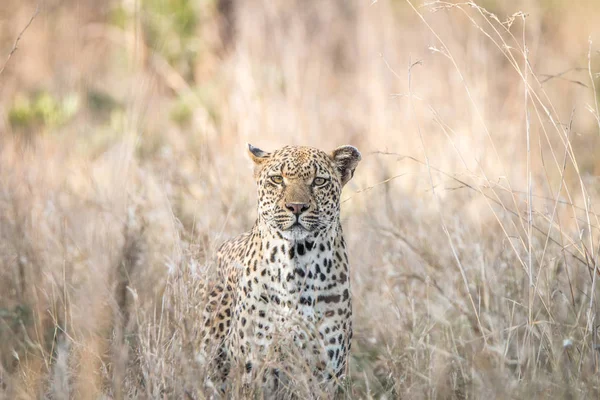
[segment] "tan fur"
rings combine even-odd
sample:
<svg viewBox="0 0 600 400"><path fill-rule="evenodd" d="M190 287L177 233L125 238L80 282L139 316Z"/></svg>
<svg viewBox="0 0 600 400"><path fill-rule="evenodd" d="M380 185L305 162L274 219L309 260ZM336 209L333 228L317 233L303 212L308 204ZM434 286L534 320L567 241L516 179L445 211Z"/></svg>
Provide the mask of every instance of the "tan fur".
<svg viewBox="0 0 600 400"><path fill-rule="evenodd" d="M341 189L351 178L360 159L360 153L352 146L342 146L330 154L313 148L287 146L270 154L249 145L249 155L255 165L254 175L258 186L258 215L256 223L250 231L224 243L217 254L220 282L211 292L205 315L204 344L217 343L216 367L221 379L225 379L231 366L241 366L250 379L260 374L271 392L285 373L293 371L291 359L286 362L283 347L299 353L316 380L327 385L334 378L344 376L352 334L349 264L339 216ZM283 367L283 372L276 368L264 372L264 359L274 354Z"/></svg>

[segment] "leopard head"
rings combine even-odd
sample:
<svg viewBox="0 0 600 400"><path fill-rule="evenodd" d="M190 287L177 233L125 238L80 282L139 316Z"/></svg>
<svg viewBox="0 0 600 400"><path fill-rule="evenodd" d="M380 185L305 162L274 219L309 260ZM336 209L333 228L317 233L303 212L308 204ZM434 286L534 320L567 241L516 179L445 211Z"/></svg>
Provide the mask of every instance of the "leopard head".
<svg viewBox="0 0 600 400"><path fill-rule="evenodd" d="M356 167L361 158L360 152L353 146L342 146L329 153L310 147L286 146L271 153L266 152L248 144L249 155L255 165L254 175L258 188L258 215L259 223L266 224L270 229L278 232L287 240L302 240L339 223L341 188L352 178Z"/></svg>

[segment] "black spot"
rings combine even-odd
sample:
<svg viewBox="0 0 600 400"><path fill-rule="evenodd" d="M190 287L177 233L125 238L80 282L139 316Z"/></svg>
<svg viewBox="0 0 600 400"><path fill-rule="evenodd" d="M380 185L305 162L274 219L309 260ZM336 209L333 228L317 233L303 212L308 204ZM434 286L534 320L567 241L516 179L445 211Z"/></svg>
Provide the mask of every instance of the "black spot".
<svg viewBox="0 0 600 400"><path fill-rule="evenodd" d="M247 362L245 366L246 372L249 373L252 371L252 364L251 362Z"/></svg>
<svg viewBox="0 0 600 400"><path fill-rule="evenodd" d="M272 296L271 294L271 300L272 300L277 304L279 305L281 303L280 299L277 295L273 294Z"/></svg>
<svg viewBox="0 0 600 400"><path fill-rule="evenodd" d="M331 360L333 358L335 353L334 352L331 348L329 351L328 349L328 355Z"/></svg>
<svg viewBox="0 0 600 400"><path fill-rule="evenodd" d="M247 322L246 318L244 317L242 317L241 320L242 326L245 326Z"/></svg>
<svg viewBox="0 0 600 400"><path fill-rule="evenodd" d="M264 318L266 315L264 310L259 310L259 317L260 317Z"/></svg>
<svg viewBox="0 0 600 400"><path fill-rule="evenodd" d="M294 246L290 246L289 252L288 254L290 259L293 259L295 256L295 250Z"/></svg>
<svg viewBox="0 0 600 400"><path fill-rule="evenodd" d="M311 304L311 300L310 298L300 297L299 302L302 305L309 305Z"/></svg>
<svg viewBox="0 0 600 400"><path fill-rule="evenodd" d="M337 250L335 254L339 262L342 262L342 260L341 256Z"/></svg>
<svg viewBox="0 0 600 400"><path fill-rule="evenodd" d="M268 303L269 303L269 300L267 295L263 293L263 294L260 295L260 298L263 302Z"/></svg>
<svg viewBox="0 0 600 400"><path fill-rule="evenodd" d="M319 246L319 250L322 252L326 251L325 250L325 247L323 243L322 242Z"/></svg>
<svg viewBox="0 0 600 400"><path fill-rule="evenodd" d="M343 293L343 300L347 300L349 298L349 294L348 289L345 289Z"/></svg>
<svg viewBox="0 0 600 400"><path fill-rule="evenodd" d="M272 251L270 259L271 263L274 263L275 261L275 256L277 252L277 248L275 246Z"/></svg>
<svg viewBox="0 0 600 400"><path fill-rule="evenodd" d="M306 241L306 249L307 251L311 251L313 247L314 243L312 242Z"/></svg>
<svg viewBox="0 0 600 400"><path fill-rule="evenodd" d="M302 279L305 275L305 274L304 270L300 268L296 268L295 271L296 275L297 273Z"/></svg>
<svg viewBox="0 0 600 400"><path fill-rule="evenodd" d="M298 243L297 246L297 251L300 256L303 256L305 253L305 248L303 244L302 243Z"/></svg>
<svg viewBox="0 0 600 400"><path fill-rule="evenodd" d="M318 302L331 303L336 303L340 301L340 295L319 295L318 298Z"/></svg>

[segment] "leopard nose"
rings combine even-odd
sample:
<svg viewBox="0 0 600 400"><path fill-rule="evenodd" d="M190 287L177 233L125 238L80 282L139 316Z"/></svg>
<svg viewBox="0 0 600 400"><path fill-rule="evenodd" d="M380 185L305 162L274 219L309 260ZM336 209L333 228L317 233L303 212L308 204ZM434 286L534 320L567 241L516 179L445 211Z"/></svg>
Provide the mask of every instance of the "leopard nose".
<svg viewBox="0 0 600 400"><path fill-rule="evenodd" d="M300 215L301 214L309 209L309 205L305 203L286 203L286 208L296 215Z"/></svg>

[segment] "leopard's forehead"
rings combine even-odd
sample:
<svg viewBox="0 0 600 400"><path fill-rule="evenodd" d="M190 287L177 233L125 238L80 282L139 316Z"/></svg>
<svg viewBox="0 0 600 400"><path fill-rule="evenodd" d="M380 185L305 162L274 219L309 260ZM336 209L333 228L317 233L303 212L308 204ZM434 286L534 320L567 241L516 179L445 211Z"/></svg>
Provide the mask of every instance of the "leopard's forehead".
<svg viewBox="0 0 600 400"><path fill-rule="evenodd" d="M281 171L287 174L302 174L320 172L333 170L333 161L329 155L325 152L315 148L304 146L285 146L273 152L270 158L269 163L273 166L281 169Z"/></svg>

